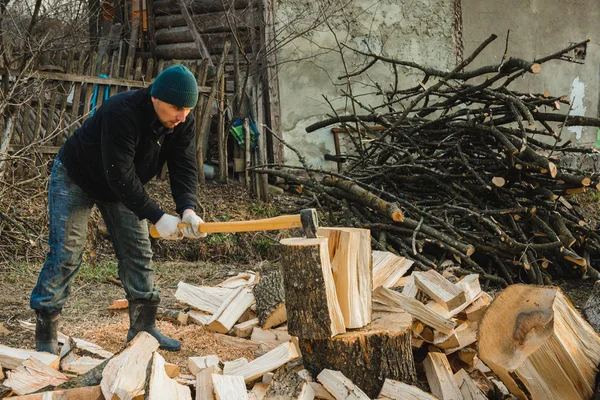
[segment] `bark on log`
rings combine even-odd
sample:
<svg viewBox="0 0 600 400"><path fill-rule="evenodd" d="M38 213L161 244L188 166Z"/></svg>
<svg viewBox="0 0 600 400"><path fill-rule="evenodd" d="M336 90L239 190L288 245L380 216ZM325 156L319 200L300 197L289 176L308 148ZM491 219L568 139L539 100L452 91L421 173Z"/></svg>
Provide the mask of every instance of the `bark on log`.
<svg viewBox="0 0 600 400"><path fill-rule="evenodd" d="M285 299L288 321L288 331L292 335L315 339L324 339L345 332L345 328L342 315L335 291L335 287L329 259L329 253L326 238L306 239L291 238L282 240L282 263L284 267L284 277Z"/></svg>
<svg viewBox="0 0 600 400"><path fill-rule="evenodd" d="M298 338L305 368L315 377L324 369L336 370L341 372L371 398L376 398L383 385L386 378L397 380L410 384L416 384L416 375L411 343L411 333L412 317L406 313L374 313L372 323L363 328L342 334L330 339L316 339Z"/></svg>
<svg viewBox="0 0 600 400"><path fill-rule="evenodd" d="M220 12L225 10L224 5L233 3L232 5L234 9L243 9L249 7L249 0L233 0L233 2L224 2L220 0L204 0L202 1L194 1L187 7L195 14L199 14L213 12ZM179 5L177 0L158 0L153 2L154 10L156 15L167 14L178 14L180 10Z"/></svg>
<svg viewBox="0 0 600 400"><path fill-rule="evenodd" d="M283 275L283 271L278 267L265 274L261 274L258 284L254 287L253 291L256 302L256 314L259 320L260 326L264 329L269 329L286 321L285 300L285 296Z"/></svg>
<svg viewBox="0 0 600 400"><path fill-rule="evenodd" d="M588 399L593 395L598 364L600 360L600 337L575 309L559 289L554 287L539 287L519 284L506 288L489 306L481 322L479 330L479 356L501 379L511 392L520 399L550 399L563 400Z"/></svg>

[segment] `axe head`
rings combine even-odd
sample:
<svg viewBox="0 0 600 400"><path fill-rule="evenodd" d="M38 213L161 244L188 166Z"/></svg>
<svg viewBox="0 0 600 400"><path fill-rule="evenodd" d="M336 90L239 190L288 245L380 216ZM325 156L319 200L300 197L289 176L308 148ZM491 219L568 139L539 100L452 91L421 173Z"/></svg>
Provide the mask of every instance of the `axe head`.
<svg viewBox="0 0 600 400"><path fill-rule="evenodd" d="M309 209L305 209L300 211L300 215L302 226L304 233L307 238L317 238L317 231L319 226L318 221L318 216L315 208L311 208Z"/></svg>

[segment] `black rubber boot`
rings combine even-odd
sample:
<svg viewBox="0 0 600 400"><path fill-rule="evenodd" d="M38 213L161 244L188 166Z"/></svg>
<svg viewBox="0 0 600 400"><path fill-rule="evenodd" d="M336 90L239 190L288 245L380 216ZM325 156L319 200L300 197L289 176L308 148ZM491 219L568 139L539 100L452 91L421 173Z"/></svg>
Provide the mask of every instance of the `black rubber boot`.
<svg viewBox="0 0 600 400"><path fill-rule="evenodd" d="M169 351L179 351L181 347L181 343L160 333L155 324L158 307L158 303L149 303L129 302L129 306L130 328L127 337L127 342L131 341L140 331L145 331L152 335L159 343L161 349Z"/></svg>
<svg viewBox="0 0 600 400"><path fill-rule="evenodd" d="M60 314L59 312L52 314L44 314L36 310L36 328L35 332L36 346L36 351L41 352L46 352L58 355L58 345L57 334L58 322Z"/></svg>

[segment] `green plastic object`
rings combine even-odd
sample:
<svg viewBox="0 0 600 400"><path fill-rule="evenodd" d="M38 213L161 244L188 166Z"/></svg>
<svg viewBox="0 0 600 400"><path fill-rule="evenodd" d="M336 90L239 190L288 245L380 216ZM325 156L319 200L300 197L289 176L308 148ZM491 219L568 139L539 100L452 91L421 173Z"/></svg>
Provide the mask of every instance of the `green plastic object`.
<svg viewBox="0 0 600 400"><path fill-rule="evenodd" d="M600 128L598 128L597 131L597 136L596 141L594 145L595 148L598 149L600 148Z"/></svg>

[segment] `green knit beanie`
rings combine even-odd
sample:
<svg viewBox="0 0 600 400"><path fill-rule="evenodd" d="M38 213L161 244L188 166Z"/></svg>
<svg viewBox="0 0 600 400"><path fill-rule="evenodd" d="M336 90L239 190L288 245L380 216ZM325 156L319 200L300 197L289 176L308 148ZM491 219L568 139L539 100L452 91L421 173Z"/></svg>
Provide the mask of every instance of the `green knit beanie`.
<svg viewBox="0 0 600 400"><path fill-rule="evenodd" d="M150 92L151 96L165 102L179 107L192 108L196 106L198 98L198 87L196 79L190 71L184 65L176 65L168 68L161 72L152 84Z"/></svg>

